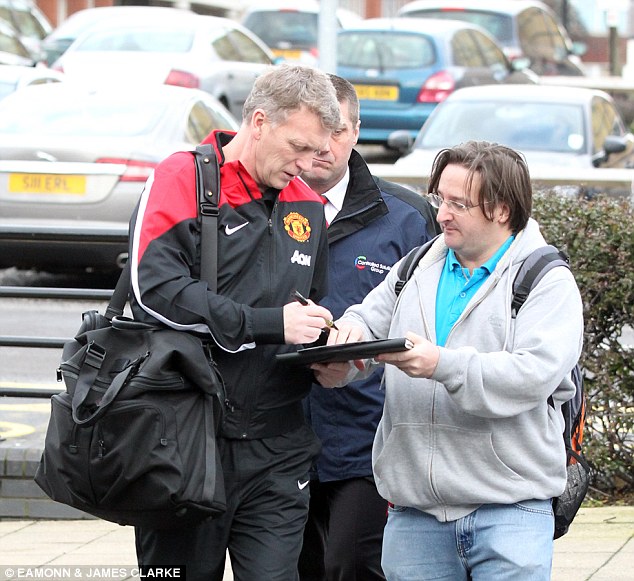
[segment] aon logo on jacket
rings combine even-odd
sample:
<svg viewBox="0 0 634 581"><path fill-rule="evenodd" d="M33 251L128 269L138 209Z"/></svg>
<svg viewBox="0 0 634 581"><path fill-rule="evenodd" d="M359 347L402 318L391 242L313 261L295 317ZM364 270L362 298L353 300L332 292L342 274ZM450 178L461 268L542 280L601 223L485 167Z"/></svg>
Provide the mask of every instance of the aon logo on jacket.
<svg viewBox="0 0 634 581"><path fill-rule="evenodd" d="M298 264L304 266L311 266L311 256L301 253L296 249L291 259L291 263Z"/></svg>

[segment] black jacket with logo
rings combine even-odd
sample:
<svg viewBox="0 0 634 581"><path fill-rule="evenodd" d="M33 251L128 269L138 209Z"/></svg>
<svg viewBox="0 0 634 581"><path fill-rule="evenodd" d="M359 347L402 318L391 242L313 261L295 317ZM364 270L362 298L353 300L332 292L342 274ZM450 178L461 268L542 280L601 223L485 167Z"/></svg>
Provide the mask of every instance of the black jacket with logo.
<svg viewBox="0 0 634 581"><path fill-rule="evenodd" d="M198 280L200 269L200 226L198 222L194 159L190 152L175 153L159 164L146 186L131 222L130 253L133 292L132 307L135 318L142 320L158 320L172 328L208 335L216 346L214 355L227 387L228 410L222 428L224 437L249 439L273 436L294 429L304 422L300 401L310 390L311 374L308 369L279 365L274 354L296 348L284 345L283 309L295 289L318 302L326 293L328 250L323 206L319 197L298 177L281 191L269 190L263 194L240 162L224 162L221 145L229 141L233 134L215 131L205 140L214 144L219 158L221 186L218 223L218 294L210 292L205 281Z"/></svg>

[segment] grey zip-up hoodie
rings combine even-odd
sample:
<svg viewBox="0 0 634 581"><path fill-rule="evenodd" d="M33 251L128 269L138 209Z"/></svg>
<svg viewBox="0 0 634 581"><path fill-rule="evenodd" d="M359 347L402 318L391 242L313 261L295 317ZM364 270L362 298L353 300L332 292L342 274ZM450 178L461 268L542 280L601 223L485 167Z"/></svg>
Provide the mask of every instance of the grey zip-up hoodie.
<svg viewBox="0 0 634 581"><path fill-rule="evenodd" d="M536 223L532 218L467 306L440 349L440 359L431 379L411 378L392 365L385 365L386 402L373 447L373 471L380 494L396 505L414 507L444 521L457 520L485 504L508 504L529 499L548 499L562 494L566 479L566 457L562 438L563 420L559 410L561 403L571 398L575 389L569 374L580 356L583 337L582 301L573 276L567 268L553 268L533 290L514 321L511 317L512 282L523 259L534 249L546 244ZM393 289L398 278L398 265L391 270L384 282L374 289L361 304L350 307L340 320L362 325L367 339L404 336L409 330L435 342L435 314L436 290L448 250L441 235L422 259L412 277L398 297ZM546 402L552 394L555 408Z"/></svg>

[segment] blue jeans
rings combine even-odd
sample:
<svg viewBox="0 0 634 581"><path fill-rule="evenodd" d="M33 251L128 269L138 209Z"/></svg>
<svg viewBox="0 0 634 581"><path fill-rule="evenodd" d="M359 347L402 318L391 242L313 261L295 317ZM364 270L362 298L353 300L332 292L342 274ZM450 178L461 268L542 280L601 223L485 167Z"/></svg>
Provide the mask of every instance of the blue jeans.
<svg viewBox="0 0 634 581"><path fill-rule="evenodd" d="M511 505L483 505L471 514L452 522L440 522L433 516L412 508L396 506L389 508L388 520L384 534L382 567L388 581L421 581L425 580L468 581L549 581L551 575L554 522L550 500L529 500Z"/></svg>

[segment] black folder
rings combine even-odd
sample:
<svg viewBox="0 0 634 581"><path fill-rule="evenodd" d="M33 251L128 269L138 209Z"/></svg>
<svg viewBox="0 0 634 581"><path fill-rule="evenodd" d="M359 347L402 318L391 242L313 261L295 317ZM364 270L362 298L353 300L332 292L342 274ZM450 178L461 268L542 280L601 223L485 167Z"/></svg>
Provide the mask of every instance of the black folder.
<svg viewBox="0 0 634 581"><path fill-rule="evenodd" d="M369 359L383 353L404 351L413 347L413 343L405 338L395 338L334 345L303 348L291 353L276 354L276 359L280 362L305 365L315 363L349 361L359 359Z"/></svg>

